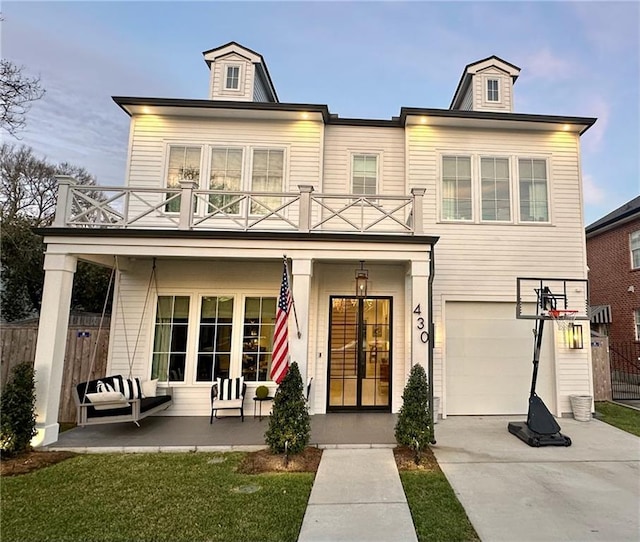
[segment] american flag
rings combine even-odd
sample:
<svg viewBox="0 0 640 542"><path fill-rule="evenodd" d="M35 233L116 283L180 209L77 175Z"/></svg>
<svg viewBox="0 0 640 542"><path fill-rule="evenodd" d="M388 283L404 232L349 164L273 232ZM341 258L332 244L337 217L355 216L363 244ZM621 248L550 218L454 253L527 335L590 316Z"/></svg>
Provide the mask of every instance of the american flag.
<svg viewBox="0 0 640 542"><path fill-rule="evenodd" d="M292 299L289 284L287 264L285 259L281 285L276 314L273 351L270 378L278 384L279 384L286 375L289 367L288 325L288 316L292 303Z"/></svg>

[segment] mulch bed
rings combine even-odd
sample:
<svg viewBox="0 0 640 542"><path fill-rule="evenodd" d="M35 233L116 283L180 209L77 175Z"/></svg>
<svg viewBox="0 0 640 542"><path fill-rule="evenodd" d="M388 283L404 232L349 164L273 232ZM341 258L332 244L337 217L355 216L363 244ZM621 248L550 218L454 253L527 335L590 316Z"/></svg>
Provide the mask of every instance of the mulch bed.
<svg viewBox="0 0 640 542"><path fill-rule="evenodd" d="M75 456L77 454L67 451L37 451L33 450L18 455L14 457L0 457L0 476L12 476L26 474L44 467L50 466Z"/></svg>
<svg viewBox="0 0 640 542"><path fill-rule="evenodd" d="M416 463L414 451L407 447L396 447L393 451L397 467L399 471L440 471L440 468L434 455L430 447L422 451L419 463Z"/></svg>
<svg viewBox="0 0 640 542"><path fill-rule="evenodd" d="M248 453L237 468L237 472L245 474L256 474L272 472L316 472L322 455L322 450L314 447L306 447L301 453L289 456L288 461L283 454L273 454L267 449Z"/></svg>

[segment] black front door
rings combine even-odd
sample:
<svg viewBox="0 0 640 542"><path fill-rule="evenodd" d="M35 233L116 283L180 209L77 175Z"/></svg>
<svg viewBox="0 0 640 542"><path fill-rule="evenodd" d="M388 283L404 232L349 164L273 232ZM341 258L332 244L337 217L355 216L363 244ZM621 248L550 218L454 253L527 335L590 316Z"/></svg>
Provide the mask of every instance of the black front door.
<svg viewBox="0 0 640 542"><path fill-rule="evenodd" d="M391 298L332 297L330 303L328 392L327 407L328 411L345 410L390 410L391 339Z"/></svg>

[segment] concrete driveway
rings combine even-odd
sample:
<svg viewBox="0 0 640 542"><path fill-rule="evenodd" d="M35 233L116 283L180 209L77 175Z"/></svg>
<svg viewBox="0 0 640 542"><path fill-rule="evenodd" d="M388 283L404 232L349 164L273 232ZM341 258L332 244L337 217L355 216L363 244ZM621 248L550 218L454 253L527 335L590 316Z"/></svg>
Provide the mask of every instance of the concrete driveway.
<svg viewBox="0 0 640 542"><path fill-rule="evenodd" d="M509 433L507 427L508 421L523 421L527 417L470 416L448 418L435 425L437 445L433 448L439 463L483 542L500 541L609 541L640 541L640 439L600 421L579 422L572 419L559 419L563 433L572 439L572 447L554 447L532 448Z"/></svg>

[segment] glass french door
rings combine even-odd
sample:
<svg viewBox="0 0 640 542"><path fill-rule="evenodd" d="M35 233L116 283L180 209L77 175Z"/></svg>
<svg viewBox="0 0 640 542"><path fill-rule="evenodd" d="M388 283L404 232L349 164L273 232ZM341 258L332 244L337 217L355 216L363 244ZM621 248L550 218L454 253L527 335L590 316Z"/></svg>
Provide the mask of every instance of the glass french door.
<svg viewBox="0 0 640 542"><path fill-rule="evenodd" d="M330 296L330 304L328 378L329 379L327 410L390 410L391 340L391 298L379 298L336 297Z"/></svg>

